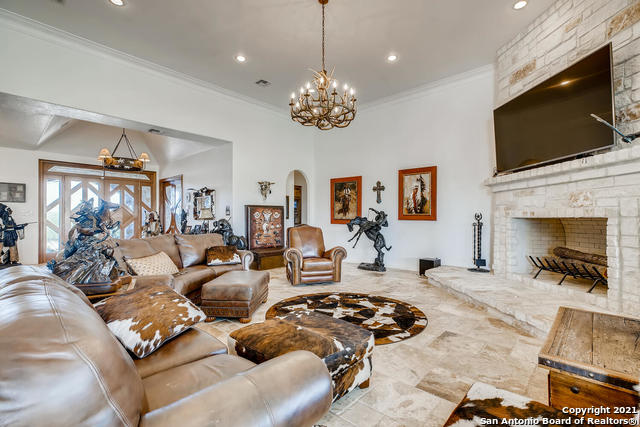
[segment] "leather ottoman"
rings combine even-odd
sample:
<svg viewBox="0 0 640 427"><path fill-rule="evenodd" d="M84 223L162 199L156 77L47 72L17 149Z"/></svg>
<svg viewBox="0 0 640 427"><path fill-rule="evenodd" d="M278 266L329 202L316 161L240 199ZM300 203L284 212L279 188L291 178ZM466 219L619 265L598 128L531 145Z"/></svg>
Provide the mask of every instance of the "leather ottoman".
<svg viewBox="0 0 640 427"><path fill-rule="evenodd" d="M253 324L234 331L228 337L228 347L231 352L256 363L261 363L286 353L297 350L307 350L319 356L327 366L332 378L334 402L357 387L364 388L368 387L372 369L371 358L374 346L374 338L372 333L363 328L332 317L311 311L301 311L291 312L284 317L270 319L262 323Z"/></svg>
<svg viewBox="0 0 640 427"><path fill-rule="evenodd" d="M252 315L260 303L266 302L268 294L269 273L262 271L243 270L241 271L230 271L204 284L201 293L201 308L207 316L206 321L211 321L218 317L231 317L238 318L243 323L249 323Z"/></svg>

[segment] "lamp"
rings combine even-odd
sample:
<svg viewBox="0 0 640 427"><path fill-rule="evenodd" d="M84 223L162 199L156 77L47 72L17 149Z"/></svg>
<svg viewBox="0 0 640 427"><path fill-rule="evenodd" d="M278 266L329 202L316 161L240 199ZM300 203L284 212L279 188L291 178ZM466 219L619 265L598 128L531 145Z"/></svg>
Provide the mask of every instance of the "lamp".
<svg viewBox="0 0 640 427"><path fill-rule="evenodd" d="M142 152L140 156L138 157L129 140L123 127L122 134L111 154L107 148L102 148L99 153L98 159L102 164L104 168L108 169L132 171L143 171L146 163L150 161L150 157L146 152ZM118 156L115 155L120 145L124 139L130 157Z"/></svg>

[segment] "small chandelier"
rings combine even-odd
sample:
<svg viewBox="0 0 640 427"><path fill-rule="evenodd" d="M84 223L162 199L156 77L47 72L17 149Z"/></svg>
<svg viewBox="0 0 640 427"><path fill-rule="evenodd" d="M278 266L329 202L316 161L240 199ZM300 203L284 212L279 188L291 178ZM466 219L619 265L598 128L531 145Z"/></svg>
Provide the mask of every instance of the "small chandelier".
<svg viewBox="0 0 640 427"><path fill-rule="evenodd" d="M107 169L133 171L143 171L146 163L150 161L150 158L148 154L144 152L138 157L127 136L124 128L123 127L122 134L111 154L107 148L102 148L97 159L102 162L102 166ZM129 151L129 157L114 156L120 144L124 140Z"/></svg>
<svg viewBox="0 0 640 427"><path fill-rule="evenodd" d="M333 72L327 73L325 66L325 6L329 0L318 0L322 5L322 71L314 71L313 83L307 82L305 86L301 87L298 95L292 93L289 105L292 119L305 126L314 126L322 130L328 130L334 127L343 128L348 126L355 117L356 113L356 105L355 90L344 83L341 94L338 88L338 83L333 77Z"/></svg>

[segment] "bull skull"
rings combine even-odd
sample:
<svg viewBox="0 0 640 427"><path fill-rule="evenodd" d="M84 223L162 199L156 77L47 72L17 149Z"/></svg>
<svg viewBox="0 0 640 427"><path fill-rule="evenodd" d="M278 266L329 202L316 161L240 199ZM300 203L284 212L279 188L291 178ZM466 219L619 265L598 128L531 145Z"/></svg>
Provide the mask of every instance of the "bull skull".
<svg viewBox="0 0 640 427"><path fill-rule="evenodd" d="M263 198L263 200L266 200L269 194L271 194L271 185L276 184L273 182L265 181L258 182L258 183L260 190L260 192Z"/></svg>

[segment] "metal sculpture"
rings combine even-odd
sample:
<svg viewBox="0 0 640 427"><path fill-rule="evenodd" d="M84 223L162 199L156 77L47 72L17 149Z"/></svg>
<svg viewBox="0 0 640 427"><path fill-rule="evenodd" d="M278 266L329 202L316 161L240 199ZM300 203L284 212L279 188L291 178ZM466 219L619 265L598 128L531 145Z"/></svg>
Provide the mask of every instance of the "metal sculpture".
<svg viewBox="0 0 640 427"><path fill-rule="evenodd" d="M147 213L147 217L145 222L142 228L141 235L142 238L154 237L159 235L163 232L161 223L160 222L160 217L157 211L152 211Z"/></svg>
<svg viewBox="0 0 640 427"><path fill-rule="evenodd" d="M266 200L269 194L271 194L271 185L275 185L275 182L263 181L258 182L258 183L263 200L267 201Z"/></svg>
<svg viewBox="0 0 640 427"><path fill-rule="evenodd" d="M187 216L187 212L185 209L181 209L181 218L180 223L181 221L180 232L183 234L185 234L187 229L188 221Z"/></svg>
<svg viewBox="0 0 640 427"><path fill-rule="evenodd" d="M482 240L482 231L483 223L481 222L482 218L482 213L476 213L475 218L476 222L473 223L473 257L475 268L470 268L467 270L474 272L480 272L485 273L490 271L481 267L486 266L486 260L482 258L481 252Z"/></svg>
<svg viewBox="0 0 640 427"><path fill-rule="evenodd" d="M247 250L247 241L244 236L240 236L234 235L232 227L228 220L224 219L221 219L213 222L213 226L212 233L221 234L223 238L225 245L235 246L238 250Z"/></svg>
<svg viewBox="0 0 640 427"><path fill-rule="evenodd" d="M93 209L93 199L82 203L71 219L75 223L70 231L64 249L46 265L53 273L72 284L89 284L114 282L120 274L125 272L123 267L119 265L114 257L114 249L117 245L110 233L121 225L111 217L111 212L120 206L100 199L97 208Z"/></svg>
<svg viewBox="0 0 640 427"><path fill-rule="evenodd" d="M12 216L13 211L6 205L0 203L0 268L7 266L19 264L19 255L17 243L20 240L24 239L24 229L29 223L17 224Z"/></svg>
<svg viewBox="0 0 640 427"><path fill-rule="evenodd" d="M372 208L368 209L376 214L374 220L370 220L366 217L356 217L346 224L351 233L356 225L360 228L355 233L348 241L350 242L356 239L353 247L354 249L363 233L373 242L374 248L377 252L377 256L374 263L362 263L357 267L364 270L384 272L386 268L384 264L384 256L383 249L388 251L392 249L391 245L387 248L384 236L381 233L382 227L388 227L387 214L383 211L378 211Z"/></svg>

